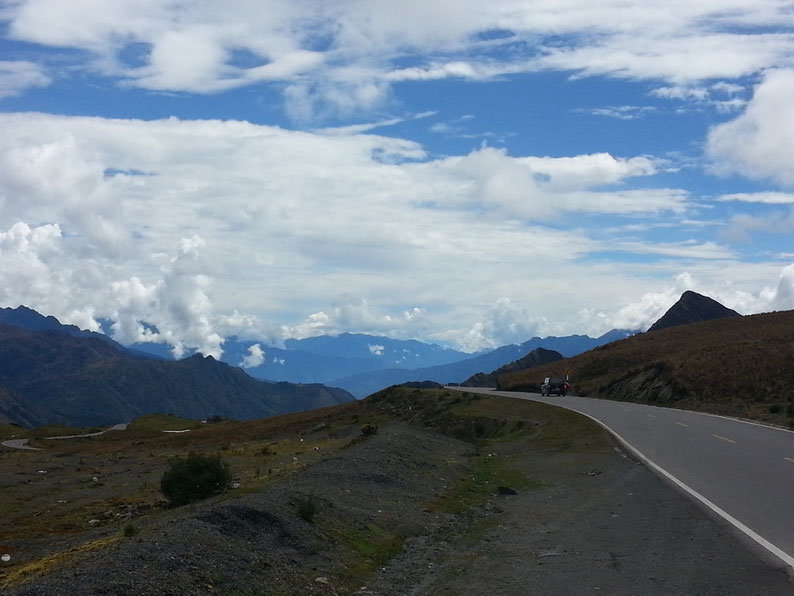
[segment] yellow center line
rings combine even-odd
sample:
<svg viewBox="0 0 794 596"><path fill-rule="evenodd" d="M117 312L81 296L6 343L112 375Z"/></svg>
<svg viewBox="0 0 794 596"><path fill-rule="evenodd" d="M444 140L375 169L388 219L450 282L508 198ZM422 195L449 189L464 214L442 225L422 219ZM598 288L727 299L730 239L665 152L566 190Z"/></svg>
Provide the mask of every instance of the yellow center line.
<svg viewBox="0 0 794 596"><path fill-rule="evenodd" d="M790 462L793 463L794 463L794 458L786 457L784 457L785 460Z"/></svg>
<svg viewBox="0 0 794 596"><path fill-rule="evenodd" d="M733 440L719 435L714 434L713 436L724 441L732 443L736 443L737 442Z"/></svg>
<svg viewBox="0 0 794 596"><path fill-rule="evenodd" d="M684 423L676 421L675 424L679 425L683 427L687 427L688 429L688 425Z"/></svg>

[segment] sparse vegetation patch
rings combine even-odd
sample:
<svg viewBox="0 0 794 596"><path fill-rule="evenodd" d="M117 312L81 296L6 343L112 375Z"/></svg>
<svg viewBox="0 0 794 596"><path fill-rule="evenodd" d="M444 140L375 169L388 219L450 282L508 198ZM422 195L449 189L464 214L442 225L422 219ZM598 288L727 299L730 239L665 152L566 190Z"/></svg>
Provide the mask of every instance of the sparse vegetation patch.
<svg viewBox="0 0 794 596"><path fill-rule="evenodd" d="M228 465L222 461L219 456L208 456L197 454L191 454L186 457L173 459L170 463L168 469L163 475L160 486L162 492L172 506L179 506L194 502L225 491L229 486L231 479L231 475Z"/></svg>

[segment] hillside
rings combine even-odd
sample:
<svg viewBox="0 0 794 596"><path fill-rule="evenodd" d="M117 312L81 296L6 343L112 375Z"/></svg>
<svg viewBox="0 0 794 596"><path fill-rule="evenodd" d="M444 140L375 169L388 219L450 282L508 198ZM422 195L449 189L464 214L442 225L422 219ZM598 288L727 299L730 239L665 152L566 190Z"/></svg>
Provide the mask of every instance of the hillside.
<svg viewBox="0 0 794 596"><path fill-rule="evenodd" d="M364 400L324 409L261 420L204 425L163 416L138 419L126 429L84 438L49 440L26 434L40 451L1 449L0 488L4 509L0 521L0 551L9 557L0 566L0 591L9 596L72 594L220 595L267 594L292 595L519 594L580 594L584 585L595 585L608 594L702 593L705 585L709 594L789 594L791 587L784 573L763 564L732 537L644 467L627 458L602 428L574 412L528 401L441 390L389 389ZM158 489L160 478L174 456L190 453L221 454L235 481L230 490L189 506L169 508ZM364 434L365 425L377 425L377 432Z"/></svg>
<svg viewBox="0 0 794 596"><path fill-rule="evenodd" d="M794 380L794 310L739 317L730 317L686 325L674 326L620 340L556 363L498 377L499 389L537 391L542 377L568 372L576 395L661 404L741 416L785 424L794 422L794 407L792 403Z"/></svg>
<svg viewBox="0 0 794 596"><path fill-rule="evenodd" d="M138 357L103 339L66 334L59 331L32 331L8 325L0 325L0 387L11 389L14 400L8 397L0 401L0 408L9 403L9 409L0 411L5 417L20 423L64 423L76 426L108 425L129 420L134 417L153 412L170 412L183 417L204 418L215 415L240 419L251 419L337 404L353 399L346 391L318 385L297 385L286 383L267 383L253 379L240 370L210 358L196 356L180 361L170 361Z"/></svg>

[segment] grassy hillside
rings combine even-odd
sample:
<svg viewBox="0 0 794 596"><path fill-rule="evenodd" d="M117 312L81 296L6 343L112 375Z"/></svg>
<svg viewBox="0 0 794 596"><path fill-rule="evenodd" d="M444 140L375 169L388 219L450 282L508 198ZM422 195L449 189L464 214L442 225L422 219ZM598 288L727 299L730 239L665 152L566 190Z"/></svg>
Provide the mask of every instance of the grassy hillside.
<svg viewBox="0 0 794 596"><path fill-rule="evenodd" d="M724 319L669 328L633 336L556 363L502 376L498 379L499 389L537 391L544 376L568 374L576 395L660 404L751 418L790 425L794 418L794 311L771 313Z"/></svg>
<svg viewBox="0 0 794 596"><path fill-rule="evenodd" d="M578 479L592 466L583 453L612 454L612 443L602 428L569 411L526 401L448 391L392 387L364 400L318 410L246 422L226 421L208 425L164 415L143 416L126 428L91 437L51 440L32 430L15 429L40 451L0 450L0 552L11 554L11 563L0 569L0 591L39 581L51 572L63 574L68 584L84 558L103 571L80 576L95 582L123 580L146 557L159 581L178 584L173 593L261 594L259 586L278 583L286 594L331 594L325 585L316 582L318 566L345 593L352 593L413 537L428 532L429 524L447 524L451 515L470 516L503 485L515 491L537 491L549 484L518 464L528 453L541 452L544 463L555 457L574 458L582 469L572 472ZM167 508L158 483L171 458L189 453L218 454L230 466L235 484L231 490L200 503L180 508ZM250 555L266 560L238 573L239 562ZM170 574L180 557L190 569L185 575ZM187 552L182 550L197 526L199 534ZM65 434L76 429L48 428L50 434ZM379 427L379 432L364 435L364 426ZM211 552L193 553L205 543ZM116 586L102 593L125 593ZM140 593L154 593L137 584ZM62 593L41 588L37 593Z"/></svg>

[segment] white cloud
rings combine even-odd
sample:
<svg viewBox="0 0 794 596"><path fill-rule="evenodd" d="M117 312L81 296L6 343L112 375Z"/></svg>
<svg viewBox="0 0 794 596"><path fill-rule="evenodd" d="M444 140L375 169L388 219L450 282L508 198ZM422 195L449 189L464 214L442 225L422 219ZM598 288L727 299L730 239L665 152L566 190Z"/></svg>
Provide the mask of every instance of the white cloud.
<svg viewBox="0 0 794 596"><path fill-rule="evenodd" d="M686 290L694 290L696 284L690 273L684 272L675 278L673 285L657 292L649 292L644 294L636 301L622 307L613 315L608 316L603 313L594 313L586 310L581 313L584 319L602 318L601 328L605 331L611 329L646 330L668 310L680 297Z"/></svg>
<svg viewBox="0 0 794 596"><path fill-rule="evenodd" d="M787 310L794 309L794 264L786 267L782 270L778 284L774 290L766 289L761 294L764 299L768 300L771 305L777 310Z"/></svg>
<svg viewBox="0 0 794 596"><path fill-rule="evenodd" d="M51 78L46 74L41 66L29 61L6 61L0 60L0 98L11 97L24 94L29 88L44 87L51 83Z"/></svg>
<svg viewBox="0 0 794 596"><path fill-rule="evenodd" d="M258 343L250 346L240 365L244 368L254 368L261 365L266 360L266 353Z"/></svg>
<svg viewBox="0 0 794 596"><path fill-rule="evenodd" d="M406 140L369 134L309 133L239 122L162 120L149 122L25 114L1 114L0 123L0 229L3 233L0 264L0 299L10 306L22 304L89 327L99 316L114 320L113 335L123 342L158 341L173 345L177 356L195 348L206 354L220 355L223 338L234 334L265 346L283 339L347 331L451 341L472 349L518 340L523 333L573 332L569 317L587 303L610 304L615 296L593 288L624 286L634 292L651 278L694 258L702 263L735 257L713 241L651 241L638 235L626 240L613 217L631 222L677 225L690 207L688 193L675 189L631 189L630 183L658 173L666 164L652 158L595 154L558 158L508 155L505 151L484 148L462 156L430 158L422 146ZM594 265L589 256L617 251L665 259L665 264L645 272L644 280L619 262ZM609 217L611 227L589 232L576 226L580 218Z"/></svg>
<svg viewBox="0 0 794 596"><path fill-rule="evenodd" d="M756 192L752 193L735 193L720 195L716 200L728 202L734 201L738 202L772 204L778 205L783 204L794 204L794 193L772 192Z"/></svg>
<svg viewBox="0 0 794 596"><path fill-rule="evenodd" d="M738 173L749 178L767 179L787 188L794 187L794 163L789 157L794 154L794 113L791 100L794 95L794 69L770 70L755 90L754 96L743 113L734 120L714 127L709 134L707 144L708 153L714 161L715 171L723 173Z"/></svg>
<svg viewBox="0 0 794 596"><path fill-rule="evenodd" d="M335 335L352 329L359 332L403 338L417 337L427 331L426 313L420 307L414 307L397 314L386 314L374 312L368 301L358 296L346 295L338 298L327 312L321 311L310 315L300 324L284 329L285 336L301 339L321 335ZM380 355L384 346L370 346L371 353Z"/></svg>
<svg viewBox="0 0 794 596"><path fill-rule="evenodd" d="M542 330L548 331L548 323L544 319L532 316L526 307L516 304L506 297L500 297L485 314L483 320L476 323L469 329L453 333L458 344L468 351L474 351L485 348L494 348L504 345L521 343L535 336Z"/></svg>
<svg viewBox="0 0 794 596"><path fill-rule="evenodd" d="M116 2L39 0L19 0L1 13L13 38L52 47L80 49L92 59L83 67L146 89L211 93L262 82L278 82L285 91L286 108L295 118L308 119L331 109L347 112L377 106L389 98L392 83L456 77L477 80L548 69L635 79L663 80L679 86L720 78L736 79L768 68L792 66L794 35L785 32L747 34L754 27L761 31L792 26L785 1L703 0L667 6L611 0L594 4L585 0L541 0L522 4L507 0L445 0L372 3L353 0L334 2L290 2L286 0L207 1L193 4L122 0ZM14 88L45 83L44 75L24 66L25 73ZM483 39L483 34L498 29L505 35Z"/></svg>
<svg viewBox="0 0 794 596"><path fill-rule="evenodd" d="M612 106L604 108L597 108L590 110L591 114L598 116L613 118L621 120L635 120L643 117L647 114L656 110L656 107L646 106Z"/></svg>
<svg viewBox="0 0 794 596"><path fill-rule="evenodd" d="M453 179L449 183L452 188L458 187L451 198L496 209L515 217L544 220L557 216L562 212L637 213L648 213L683 210L687 199L685 194L677 190L657 189L639 192L622 190L610 192L590 190L621 183L633 177L649 176L656 173L658 164L645 156L627 159L615 158L607 153L558 158L542 157L511 158L504 150L485 148L461 157L448 158L440 163Z"/></svg>
<svg viewBox="0 0 794 596"><path fill-rule="evenodd" d="M648 292L613 313L588 309L582 309L579 314L583 324L588 325L595 334L602 333L612 329L646 330L674 305L685 291L691 290L711 298L741 314L749 314L794 309L794 263L780 270L775 286L761 285L761 280L757 280L760 290L752 291L735 287L732 282L719 275L719 271L703 272L709 275L709 280L701 279L685 272L676 276L672 285L655 292ZM747 266L736 263L731 266L748 274Z"/></svg>

